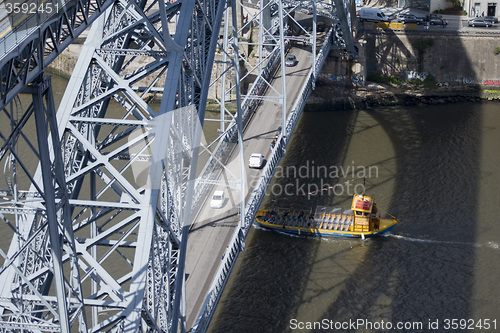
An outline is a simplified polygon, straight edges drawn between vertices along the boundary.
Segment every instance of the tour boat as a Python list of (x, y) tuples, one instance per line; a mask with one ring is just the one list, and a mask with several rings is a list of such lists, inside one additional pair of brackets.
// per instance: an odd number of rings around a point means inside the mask
[(256, 215), (255, 222), (262, 227), (279, 231), (301, 235), (307, 235), (333, 237), (358, 237), (362, 238), (376, 236), (393, 229), (398, 222), (396, 218), (386, 219), (381, 219), (380, 212), (377, 217), (378, 209), (372, 198), (365, 195), (354, 195), (352, 203), (351, 209), (340, 214), (332, 213), (340, 209), (334, 209), (328, 212), (324, 209), (318, 209), (313, 213), (309, 213), (302, 211), (278, 210), (271, 209), (267, 210), (259, 210)]

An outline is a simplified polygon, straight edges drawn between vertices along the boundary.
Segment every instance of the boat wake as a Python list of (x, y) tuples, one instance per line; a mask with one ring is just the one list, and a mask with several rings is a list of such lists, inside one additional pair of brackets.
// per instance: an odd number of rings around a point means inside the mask
[(389, 233), (387, 233), (382, 236), (389, 237), (399, 239), (412, 242), (428, 243), (441, 244), (458, 245), (462, 245), (480, 248), (483, 247), (489, 248), (497, 250), (500, 249), (500, 243), (491, 241), (483, 243), (465, 242), (453, 241), (437, 240), (421, 238), (408, 237), (406, 236)]

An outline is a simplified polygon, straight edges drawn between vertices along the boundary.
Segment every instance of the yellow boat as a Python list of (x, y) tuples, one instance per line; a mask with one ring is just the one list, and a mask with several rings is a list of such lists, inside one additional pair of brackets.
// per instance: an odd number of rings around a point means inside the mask
[(351, 208), (349, 213), (337, 214), (322, 212), (308, 213), (303, 211), (277, 210), (259, 210), (256, 215), (255, 223), (265, 228), (301, 235), (308, 235), (332, 237), (360, 237), (362, 238), (376, 236), (393, 229), (398, 222), (396, 218), (390, 219), (381, 219), (380, 214), (377, 216), (378, 210), (372, 198), (365, 195), (354, 195)]

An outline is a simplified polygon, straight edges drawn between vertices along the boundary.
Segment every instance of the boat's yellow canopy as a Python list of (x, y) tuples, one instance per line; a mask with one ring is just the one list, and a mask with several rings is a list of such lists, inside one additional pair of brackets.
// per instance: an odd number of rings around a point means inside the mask
[(354, 195), (351, 209), (354, 211), (367, 212), (371, 213), (373, 204), (373, 200), (371, 197), (360, 195)]

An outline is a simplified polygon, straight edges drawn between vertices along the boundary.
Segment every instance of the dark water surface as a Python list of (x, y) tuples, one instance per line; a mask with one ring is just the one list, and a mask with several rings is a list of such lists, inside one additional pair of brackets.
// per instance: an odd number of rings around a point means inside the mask
[[(472, 325), (483, 324), (482, 332), (500, 332), (500, 326), (500, 194), (500, 104), (487, 102), (411, 107), (392, 107), (360, 111), (304, 112), (281, 164), (281, 173), (273, 180), (263, 207), (290, 207), (308, 210), (320, 205), (350, 207), (347, 184), (363, 184), (361, 170), (372, 166), (372, 175), (366, 175), (366, 193), (374, 196), (378, 206), (398, 217), (400, 223), (388, 236), (366, 240), (303, 238), (253, 227), (247, 239), (247, 249), (239, 258), (210, 327), (210, 332), (287, 332), (303, 327), (302, 331), (333, 331), (341, 325), (339, 332), (467, 332)], [(325, 191), (312, 196), (304, 195), (300, 188), (312, 190), (337, 183), (343, 184), (344, 194), (338, 186), (336, 194)], [(324, 173), (320, 166), (333, 170), (350, 170), (344, 177)], [(315, 321), (326, 325), (309, 329)], [(359, 326), (346, 325), (363, 319)], [(302, 174), (292, 171), (302, 167)], [(288, 193), (282, 190), (288, 183)], [(484, 329), (489, 320), (490, 328)]]

